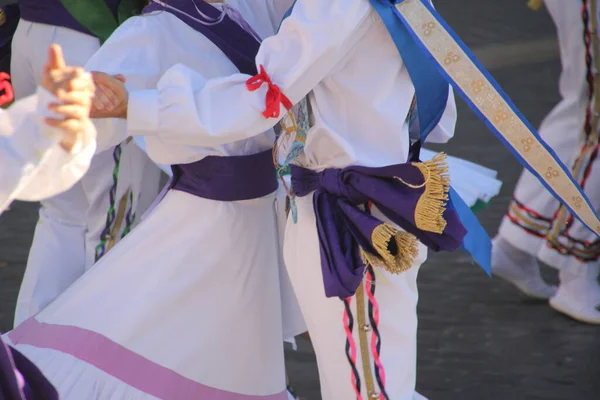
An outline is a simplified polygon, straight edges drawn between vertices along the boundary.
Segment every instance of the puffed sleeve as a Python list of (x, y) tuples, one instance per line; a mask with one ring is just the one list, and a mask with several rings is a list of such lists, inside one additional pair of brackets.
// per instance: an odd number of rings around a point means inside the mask
[(18, 101), (0, 116), (0, 170), (0, 211), (4, 210), (15, 199), (35, 201), (58, 194), (68, 189), (84, 175), (88, 168), (95, 149), (95, 130), (91, 123), (71, 153), (65, 151), (59, 144), (62, 132), (44, 124), (44, 117), (49, 116), (48, 105), (56, 99), (48, 92), (40, 88), (38, 94)]

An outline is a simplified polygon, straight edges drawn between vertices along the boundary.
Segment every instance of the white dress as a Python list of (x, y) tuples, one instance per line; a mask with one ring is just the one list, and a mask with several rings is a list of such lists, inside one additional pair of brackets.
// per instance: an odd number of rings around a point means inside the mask
[(49, 104), (57, 100), (48, 92), (40, 87), (38, 94), (15, 102), (8, 110), (0, 110), (0, 190), (0, 213), (4, 211), (13, 200), (38, 201), (44, 198), (55, 195), (69, 189), (84, 175), (88, 168), (96, 147), (94, 126), (90, 124), (81, 142), (69, 153), (62, 149), (58, 143), (62, 134), (60, 130), (44, 125), (43, 117), (52, 115), (48, 110)]
[[(175, 399), (286, 400), (283, 357), (278, 232), (276, 193), (257, 199), (233, 202), (212, 201), (173, 190), (146, 217), (137, 228), (44, 310), (18, 327), (7, 335), (17, 348), (36, 364), (55, 386), (63, 399)], [(160, 12), (130, 19), (116, 31), (87, 65), (88, 69), (123, 74), (131, 90), (153, 89), (161, 75), (176, 62), (185, 63), (207, 79), (230, 75), (238, 71), (216, 46), (170, 13)], [(175, 131), (145, 138), (148, 153), (155, 162), (165, 164), (189, 163), (210, 155), (223, 156), (253, 154), (272, 148), (275, 134), (270, 130), (251, 139), (210, 147), (202, 147), (180, 141)], [(107, 137), (99, 134), (99, 149), (120, 141), (125, 137)], [(274, 10), (262, 4), (254, 13)], [(169, 121), (171, 126), (183, 129), (180, 121)], [(105, 120), (106, 125), (126, 122)], [(124, 132), (117, 128), (105, 132)], [(253, 15), (246, 15), (251, 25)]]

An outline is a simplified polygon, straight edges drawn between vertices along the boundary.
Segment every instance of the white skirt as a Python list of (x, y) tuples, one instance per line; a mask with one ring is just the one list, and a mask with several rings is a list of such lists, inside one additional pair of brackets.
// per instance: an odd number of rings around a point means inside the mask
[[(469, 207), (474, 207), (482, 205), (487, 205), (493, 198), (499, 194), (502, 185), (501, 181), (497, 179), (497, 171), (495, 171), (475, 163), (455, 157), (447, 156), (447, 161), (452, 186)], [(421, 149), (421, 157), (424, 162), (434, 157), (438, 153), (425, 149)]]
[(275, 195), (241, 202), (217, 202), (171, 190), (166, 196), (138, 227), (42, 312), (27, 321), (8, 334), (9, 340), (39, 367), (66, 400), (120, 399), (286, 400), (280, 292), (279, 253)]

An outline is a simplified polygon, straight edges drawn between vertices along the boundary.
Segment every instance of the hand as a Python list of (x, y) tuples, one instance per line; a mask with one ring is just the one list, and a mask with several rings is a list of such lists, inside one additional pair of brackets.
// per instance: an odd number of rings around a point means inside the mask
[(49, 49), (47, 62), (44, 68), (41, 82), (41, 86), (58, 97), (67, 93), (75, 91), (88, 91), (92, 97), (95, 89), (93, 81), (90, 74), (84, 72), (83, 68), (66, 66), (60, 45), (52, 45)]
[(93, 118), (127, 118), (128, 92), (124, 84), (125, 78), (121, 75), (116, 75), (112, 76), (101, 72), (92, 72), (93, 79), (98, 89), (93, 101), (93, 105), (90, 116)]
[(46, 124), (62, 131), (63, 135), (60, 142), (61, 147), (68, 152), (72, 152), (75, 146), (82, 141), (84, 135), (88, 132), (89, 114), (95, 89), (90, 74), (86, 74), (81, 68), (69, 67), (65, 63), (60, 46), (52, 45), (49, 50), (48, 59), (42, 78), (42, 86), (56, 95), (60, 103), (51, 103), (48, 109), (64, 118), (45, 118)]

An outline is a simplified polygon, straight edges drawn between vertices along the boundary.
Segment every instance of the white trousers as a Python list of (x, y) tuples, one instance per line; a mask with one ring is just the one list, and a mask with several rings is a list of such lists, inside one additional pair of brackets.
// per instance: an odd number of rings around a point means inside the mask
[[(586, 79), (587, 71), (581, 7), (580, 3), (560, 0), (546, 0), (545, 4), (557, 27), (562, 67), (559, 88), (562, 99), (543, 121), (539, 131), (541, 136), (552, 148), (566, 165), (571, 168), (576, 179), (581, 182), (587, 174), (584, 189), (596, 210), (600, 210), (600, 164), (593, 154), (593, 145), (597, 144), (597, 140), (585, 149), (586, 137), (584, 127), (588, 105), (588, 85)], [(499, 235), (517, 248), (535, 256), (547, 264), (559, 269), (566, 267), (582, 268), (591, 263), (596, 263), (600, 254), (600, 240), (577, 220), (570, 222), (572, 218), (563, 209), (559, 210), (560, 204), (544, 188), (533, 175), (526, 171), (521, 176), (514, 193), (514, 199), (500, 227)], [(597, 126), (592, 129), (598, 134)]]
[[(346, 355), (346, 335), (344, 319), (344, 304), (339, 298), (325, 298), (316, 223), (311, 196), (296, 199), (298, 211), (298, 223), (288, 219), (284, 247), (285, 262), (316, 352), (323, 400), (355, 399), (357, 396), (351, 380), (352, 370)], [(386, 376), (385, 390), (391, 400), (411, 400), (419, 397), (415, 393), (416, 372), (417, 314), (418, 291), (416, 282), (420, 265), (426, 260), (427, 248), (421, 244), (419, 254), (411, 269), (397, 276), (376, 267), (375, 297), (379, 307), (379, 319), (378, 328), (381, 338), (380, 361)], [(368, 350), (370, 370), (366, 374), (362, 364), (359, 331), (365, 327), (359, 326), (357, 315), (357, 295), (351, 300), (351, 312), (354, 319), (352, 338), (356, 348), (356, 358), (354, 364), (360, 376), (362, 397), (369, 400), (373, 394), (368, 392), (366, 382), (371, 377), (374, 381), (375, 392), (382, 393), (374, 374), (374, 359), (370, 347), (374, 329), (367, 331), (369, 346)], [(386, 220), (377, 210), (373, 210), (373, 216)], [(367, 314), (367, 300), (365, 295), (365, 303), (360, 305)]]
[[(113, 183), (113, 170), (115, 166), (112, 149), (99, 154), (93, 159), (89, 171), (80, 182), (64, 193), (43, 201), (17, 305), (15, 320), (15, 326), (42, 309), (61, 293), (93, 264), (95, 249), (99, 242), (101, 233), (104, 228), (109, 204), (109, 191)], [(12, 81), (17, 99), (34, 93), (39, 83), (47, 55), (47, 50), (51, 43), (61, 44), (67, 64), (75, 66), (83, 66), (99, 47), (99, 42), (96, 38), (68, 29), (21, 20), (16, 31), (12, 45)], [(134, 203), (138, 196), (153, 198), (157, 194), (160, 171), (133, 143), (124, 145), (116, 197), (118, 201), (132, 186), (134, 180), (150, 174), (150, 179), (144, 179), (145, 184), (143, 188), (136, 182), (137, 191), (134, 195)], [(138, 215), (144, 210), (137, 210)]]

